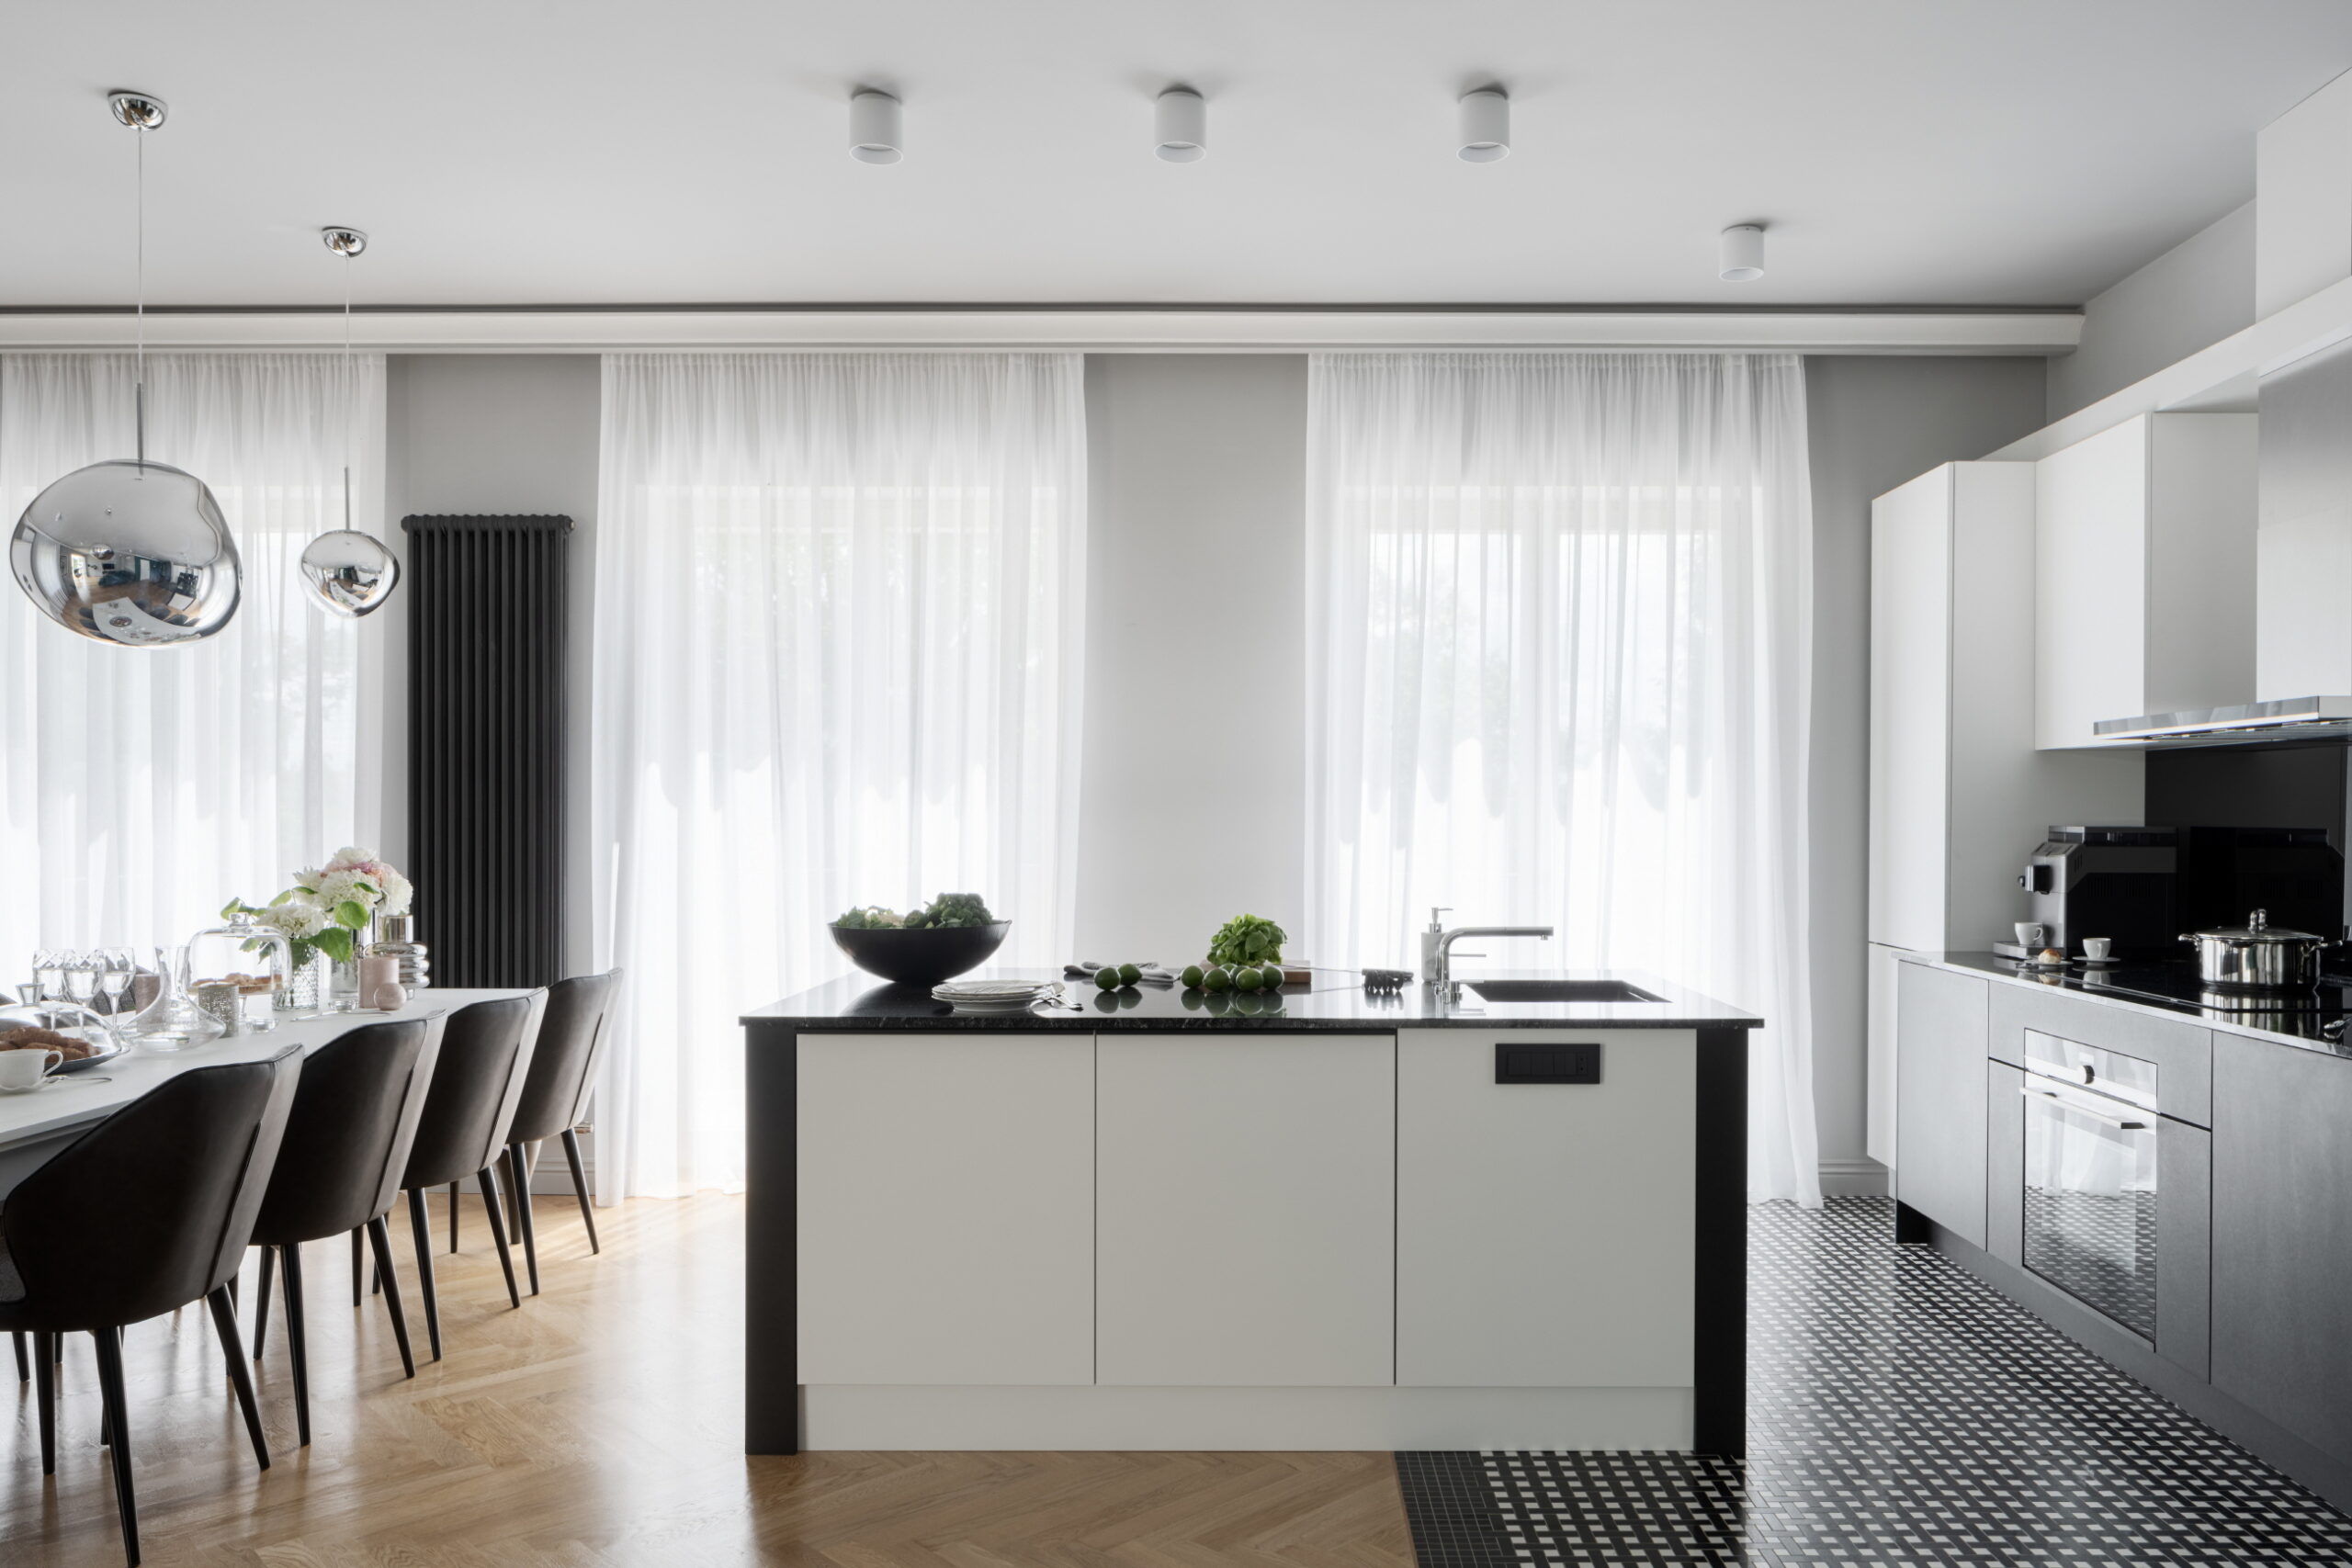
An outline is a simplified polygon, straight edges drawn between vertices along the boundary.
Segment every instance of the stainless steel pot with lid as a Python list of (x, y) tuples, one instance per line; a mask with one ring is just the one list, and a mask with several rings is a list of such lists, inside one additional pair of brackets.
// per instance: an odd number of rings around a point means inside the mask
[(2318, 984), (2320, 951), (2337, 942), (2318, 934), (2270, 927), (2266, 909), (2252, 910), (2245, 926), (2184, 933), (2179, 940), (2196, 946), (2200, 983), (2208, 987), (2224, 988), (2275, 989), (2307, 988)]

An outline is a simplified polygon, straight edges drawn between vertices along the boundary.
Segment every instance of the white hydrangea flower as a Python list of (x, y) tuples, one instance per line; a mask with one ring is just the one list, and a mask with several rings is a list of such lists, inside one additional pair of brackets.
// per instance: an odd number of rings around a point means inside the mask
[(413, 885), (402, 874), (388, 866), (380, 866), (379, 870), (383, 898), (379, 912), (394, 917), (407, 913), (411, 906), (413, 893)]
[(326, 930), (330, 922), (326, 909), (306, 900), (297, 898), (266, 908), (257, 917), (261, 922), (292, 940), (308, 941)]
[(322, 869), (327, 872), (379, 869), (374, 851), (352, 846), (345, 846), (336, 852)]

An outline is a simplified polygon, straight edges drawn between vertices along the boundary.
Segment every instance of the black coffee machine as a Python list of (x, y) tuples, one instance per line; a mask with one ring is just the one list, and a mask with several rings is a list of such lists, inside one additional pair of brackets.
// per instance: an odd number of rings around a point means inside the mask
[(2018, 881), (2030, 895), (2028, 919), (2045, 927), (2045, 944), (2079, 957), (2086, 937), (2108, 937), (2118, 958), (2174, 958), (2182, 954), (2178, 937), (2188, 931), (2244, 926), (2252, 909), (2266, 909), (2272, 926), (2340, 936), (2345, 927), (2345, 860), (2324, 828), (2178, 826), (2053, 826)]
[(2170, 827), (2120, 826), (2052, 826), (2018, 880), (2030, 896), (2028, 919), (2044, 927), (2045, 945), (2078, 956), (2084, 937), (2108, 937), (2117, 957), (2172, 955), (2183, 930), (2177, 912), (2180, 830)]

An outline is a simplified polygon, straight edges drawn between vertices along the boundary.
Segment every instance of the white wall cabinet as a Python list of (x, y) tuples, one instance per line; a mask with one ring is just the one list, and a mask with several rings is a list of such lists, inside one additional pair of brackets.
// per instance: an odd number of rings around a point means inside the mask
[(1393, 1034), (1120, 1034), (1098, 1037), (1098, 1382), (1146, 1386), (1364, 1386), (1394, 1383), (1396, 1046)]
[(2094, 747), (2096, 721), (2248, 702), (2255, 699), (2256, 420), (2251, 413), (2160, 413), (2139, 416), (2041, 459), (2035, 467), (2034, 705), (2037, 746), (2047, 749)]
[(1512, 1041), (1598, 1041), (1603, 1055), (1600, 1084), (1497, 1084), (1496, 1031), (1402, 1030), (1397, 1038), (1396, 1381), (1401, 1387), (1687, 1387), (1691, 1383), (1694, 1277), (1696, 1040), (1689, 1032), (1583, 1030), (1557, 1036), (1511, 1030)]
[[(1943, 465), (1873, 502), (1869, 935), (1877, 993), (1894, 951), (1981, 950), (2006, 937), (2024, 909), (2015, 875), (2052, 823), (2140, 821), (2143, 760), (2134, 752), (2036, 750), (2036, 464), (1973, 462)], [(1870, 1156), (1892, 1164), (1895, 1066), (1891, 992), (1869, 1009)]]
[(811, 1384), (1043, 1385), (1091, 1383), (1094, 1376), (1094, 1039), (1084, 1032), (1022, 1035), (972, 1032), (804, 1034), (798, 1040), (797, 1135), (800, 1381)]
[(2265, 318), (2352, 274), (2352, 72), (2335, 78), (2256, 133), (2256, 316)]

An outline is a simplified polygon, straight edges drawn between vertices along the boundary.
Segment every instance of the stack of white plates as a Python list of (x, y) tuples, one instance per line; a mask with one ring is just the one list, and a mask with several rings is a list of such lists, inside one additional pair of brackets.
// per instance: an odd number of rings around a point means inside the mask
[(987, 980), (976, 981), (950, 980), (934, 987), (932, 993), (934, 999), (951, 1004), (958, 1013), (1015, 1013), (1026, 1011), (1035, 1001), (1059, 996), (1062, 987), (1058, 982)]

